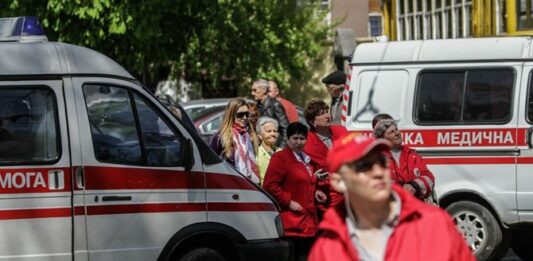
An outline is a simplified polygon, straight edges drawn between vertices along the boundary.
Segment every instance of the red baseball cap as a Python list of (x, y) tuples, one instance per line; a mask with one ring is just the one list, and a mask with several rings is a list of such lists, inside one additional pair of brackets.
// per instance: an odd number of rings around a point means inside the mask
[(390, 142), (384, 139), (376, 139), (372, 137), (358, 134), (356, 133), (350, 133), (345, 136), (338, 139), (334, 142), (332, 147), (329, 151), (327, 157), (327, 161), (330, 172), (335, 172), (345, 163), (352, 162), (360, 159), (363, 157), (373, 149), (377, 148), (383, 151), (389, 151), (391, 146)]

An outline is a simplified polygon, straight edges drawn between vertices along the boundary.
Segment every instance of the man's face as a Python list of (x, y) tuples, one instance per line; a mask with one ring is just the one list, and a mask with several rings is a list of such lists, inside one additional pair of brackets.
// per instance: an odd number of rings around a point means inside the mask
[(327, 86), (328, 94), (329, 92), (330, 96), (335, 98), (340, 96), (344, 87), (343, 85), (329, 84)]
[(256, 86), (252, 87), (252, 96), (255, 98), (253, 99), (260, 102), (262, 101), (266, 98), (267, 94), (267, 88), (265, 87), (259, 86)]
[(390, 171), (387, 160), (379, 150), (374, 149), (358, 161), (341, 166), (341, 167), (336, 174), (345, 182), (350, 199), (354, 202), (379, 203), (389, 200), (391, 192), (391, 184)]
[(402, 143), (402, 137), (400, 132), (396, 124), (392, 124), (385, 132), (383, 138), (387, 139), (388, 140), (392, 143), (392, 147), (395, 149), (401, 148), (400, 147)]

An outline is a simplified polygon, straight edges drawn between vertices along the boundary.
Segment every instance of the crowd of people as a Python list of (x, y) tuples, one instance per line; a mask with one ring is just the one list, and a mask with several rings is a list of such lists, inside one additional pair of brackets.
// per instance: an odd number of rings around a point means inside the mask
[(474, 260), (472, 254), (447, 213), (438, 207), (434, 192), (435, 178), (424, 162), (423, 158), (412, 149), (402, 144), (402, 137), (395, 120), (388, 114), (377, 114), (372, 123), (373, 137), (350, 133), (340, 124), (340, 104), (346, 76), (342, 71), (336, 71), (322, 79), (332, 99), (330, 106), (321, 100), (312, 100), (305, 105), (304, 114), (308, 127), (298, 121), (298, 116), (295, 105), (280, 96), (279, 88), (275, 82), (261, 79), (252, 83), (252, 95), (257, 103), (256, 107), (239, 98), (231, 100), (225, 110), (220, 130), (211, 140), (210, 145), (216, 153), (253, 182), (261, 186), (275, 198), (281, 207), (281, 218), (286, 238), (292, 242), (291, 260)]

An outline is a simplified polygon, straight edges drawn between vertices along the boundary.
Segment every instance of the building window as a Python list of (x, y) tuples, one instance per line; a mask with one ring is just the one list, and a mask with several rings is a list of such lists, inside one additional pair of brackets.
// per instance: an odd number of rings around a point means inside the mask
[(516, 1), (516, 6), (517, 6), (516, 10), (517, 24), (518, 30), (526, 30), (533, 29), (533, 9), (532, 4), (533, 0), (519, 0), (521, 1)]
[(472, 8), (472, 0), (450, 0), (446, 1), (426, 0), (396, 0), (396, 19), (397, 40), (404, 40), (438, 39), (457, 38), (463, 38), (470, 37), (472, 34), (470, 29)]
[(374, 37), (382, 35), (383, 33), (382, 19), (382, 15), (380, 14), (369, 14), (369, 22), (368, 26), (369, 34), (371, 37)]

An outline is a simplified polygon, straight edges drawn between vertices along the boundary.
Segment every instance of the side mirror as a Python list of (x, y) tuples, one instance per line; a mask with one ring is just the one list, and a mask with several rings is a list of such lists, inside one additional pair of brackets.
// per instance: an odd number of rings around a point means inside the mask
[(185, 169), (185, 171), (190, 171), (194, 165), (195, 162), (194, 157), (193, 143), (190, 139), (186, 139), (183, 144), (182, 153), (182, 157)]

